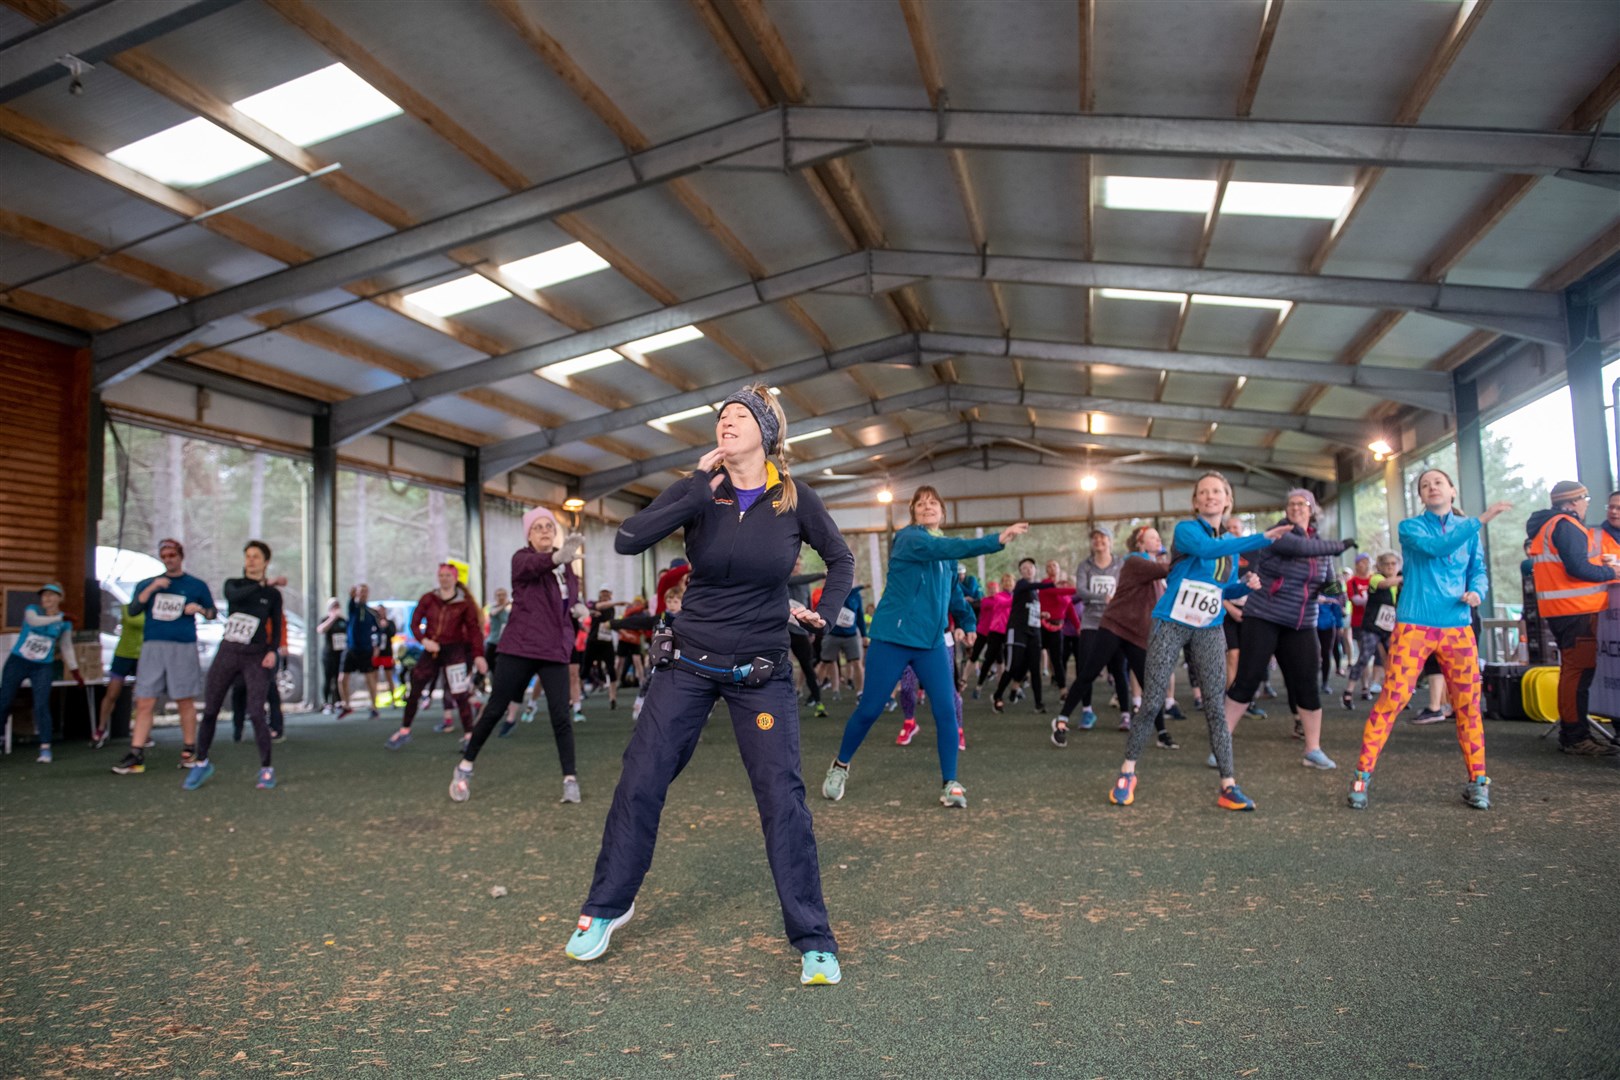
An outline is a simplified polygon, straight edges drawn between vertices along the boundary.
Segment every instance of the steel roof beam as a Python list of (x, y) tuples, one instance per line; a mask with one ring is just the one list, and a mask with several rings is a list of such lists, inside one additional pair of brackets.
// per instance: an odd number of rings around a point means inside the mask
[[(874, 109), (839, 109), (793, 106), (754, 114), (636, 152), (288, 268), (116, 327), (96, 336), (96, 384), (101, 388), (136, 372), (162, 354), (163, 343), (189, 340), (214, 322), (362, 280), (383, 271), (723, 163), (747, 164), (750, 153), (774, 170), (799, 167), (875, 145), (1043, 150), (1082, 153), (1130, 153), (1484, 170), (1539, 175), (1574, 169), (1592, 175), (1620, 173), (1620, 138), (1577, 133), (1275, 122), (1271, 121)], [(1200, 288), (1214, 292), (1218, 283), (1204, 276)]]
[(1263, 448), (1071, 431), (1017, 424), (974, 422), (969, 423), (970, 434), (1009, 439), (1019, 439), (1075, 448), (1093, 447), (1185, 457), (1195, 461), (1229, 463), (1241, 466), (1273, 466), (1303, 475), (1321, 476), (1330, 480), (1334, 474), (1334, 460), (1330, 457)]
[(0, 104), (63, 78), (80, 76), (68, 63), (70, 57), (90, 66), (229, 7), (240, 0), (101, 0), (78, 8), (0, 44)]

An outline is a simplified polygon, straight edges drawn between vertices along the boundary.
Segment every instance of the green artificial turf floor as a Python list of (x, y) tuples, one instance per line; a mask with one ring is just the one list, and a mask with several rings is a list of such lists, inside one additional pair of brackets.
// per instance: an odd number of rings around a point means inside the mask
[(381, 746), (393, 723), (294, 716), (276, 754), (281, 787), (256, 791), (251, 743), (217, 745), (215, 778), (199, 792), (182, 792), (175, 730), (161, 730), (146, 775), (120, 778), (107, 771), (122, 750), (64, 744), (47, 767), (26, 746), (0, 765), (0, 1077), (68, 1076), (753, 1077), (1593, 1077), (1620, 1074), (1619, 766), (1558, 755), (1538, 723), (1488, 724), (1495, 807), (1479, 813), (1460, 802), (1462, 764), (1450, 725), (1397, 729), (1364, 813), (1344, 807), (1361, 718), (1330, 707), (1324, 746), (1341, 764), (1334, 774), (1303, 769), (1285, 720), (1244, 722), (1235, 739), (1239, 779), (1260, 806), (1252, 815), (1217, 810), (1202, 718), (1171, 724), (1184, 750), (1147, 750), (1135, 807), (1105, 804), (1124, 738), (1105, 723), (1057, 751), (1026, 702), (994, 716), (985, 702), (967, 702), (966, 811), (943, 810), (930, 717), (910, 748), (894, 747), (895, 715), (875, 727), (839, 805), (819, 798), (820, 779), (852, 702), (848, 693), (829, 719), (803, 721), (805, 769), (844, 980), (838, 987), (799, 988), (730, 725), (719, 711), (667, 804), (658, 854), (631, 921), (599, 962), (575, 964), (562, 953), (588, 884), (630, 717), (593, 700), (578, 736), (584, 804), (562, 806), (555, 751), (543, 719), (486, 748), (468, 804), (447, 799), (455, 743), (425, 730), (399, 754)]

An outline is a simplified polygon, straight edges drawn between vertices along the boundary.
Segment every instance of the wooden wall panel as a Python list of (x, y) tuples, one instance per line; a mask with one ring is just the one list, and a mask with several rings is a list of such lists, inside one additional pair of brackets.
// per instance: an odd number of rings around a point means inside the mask
[(87, 443), (90, 369), (87, 352), (0, 327), (0, 588), (36, 589), (47, 580), (59, 581), (68, 592), (63, 609), (78, 618), (85, 610), (86, 590), (94, 572), (86, 553)]

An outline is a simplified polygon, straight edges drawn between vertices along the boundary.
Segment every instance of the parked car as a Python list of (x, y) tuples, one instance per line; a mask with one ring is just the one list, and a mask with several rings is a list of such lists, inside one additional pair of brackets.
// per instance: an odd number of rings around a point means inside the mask
[[(99, 545), (96, 550), (96, 575), (102, 589), (101, 649), (104, 670), (109, 669), (120, 631), (121, 613), (140, 582), (163, 573), (163, 564), (151, 554)], [(283, 702), (296, 703), (304, 698), (304, 658), (306, 651), (306, 630), (303, 618), (288, 611), (288, 661), (277, 674), (277, 686)], [(198, 620), (197, 627), (199, 660), (206, 674), (223, 637), (225, 619), (217, 618), (212, 620)]]

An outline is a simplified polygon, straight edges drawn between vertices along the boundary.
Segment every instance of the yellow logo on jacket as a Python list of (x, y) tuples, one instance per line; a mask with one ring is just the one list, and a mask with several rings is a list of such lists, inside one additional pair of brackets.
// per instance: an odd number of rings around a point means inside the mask
[(756, 715), (756, 724), (759, 729), (763, 731), (767, 731), (771, 730), (775, 722), (775, 717), (770, 713), (766, 712), (762, 712)]

